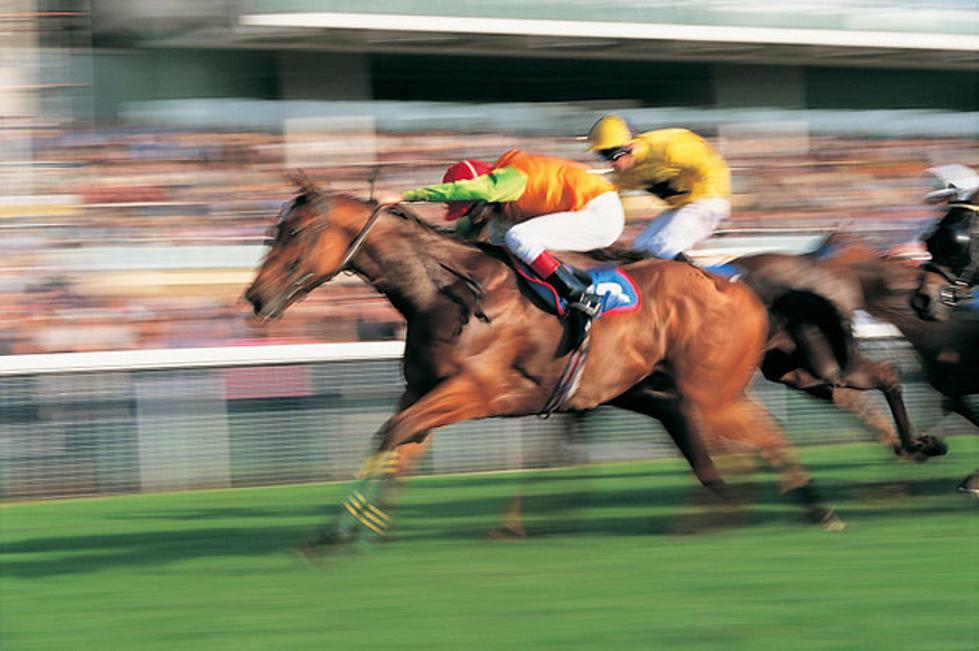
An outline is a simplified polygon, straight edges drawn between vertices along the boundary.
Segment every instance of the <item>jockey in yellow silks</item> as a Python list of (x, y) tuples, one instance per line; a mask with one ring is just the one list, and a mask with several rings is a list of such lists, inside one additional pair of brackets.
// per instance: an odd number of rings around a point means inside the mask
[(721, 155), (703, 138), (687, 129), (677, 128), (658, 129), (637, 134), (626, 120), (616, 115), (607, 115), (598, 120), (589, 132), (589, 150), (597, 153), (601, 159), (611, 164), (614, 172), (614, 181), (620, 190), (645, 190), (659, 197), (670, 207), (658, 215), (635, 240), (633, 246), (661, 258), (674, 258), (701, 240), (709, 237), (720, 223), (730, 215), (731, 179), (729, 167)]
[(385, 200), (448, 202), (447, 219), (456, 219), (472, 210), (477, 202), (500, 204), (500, 209), (487, 225), (490, 242), (502, 244), (541, 278), (552, 285), (559, 295), (568, 301), (568, 314), (578, 321), (578, 330), (581, 334), (600, 308), (601, 302), (597, 296), (587, 292), (588, 287), (573, 268), (559, 262), (548, 250), (584, 251), (609, 246), (620, 236), (624, 228), (624, 211), (615, 186), (579, 162), (514, 149), (506, 152), (492, 165), (478, 160), (466, 160), (451, 166), (443, 178), (443, 183), (414, 189)]

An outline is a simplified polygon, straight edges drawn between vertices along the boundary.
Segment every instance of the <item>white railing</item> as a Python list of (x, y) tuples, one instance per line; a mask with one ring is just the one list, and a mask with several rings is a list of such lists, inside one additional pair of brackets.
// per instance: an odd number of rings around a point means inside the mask
[[(402, 389), (401, 365), (402, 341), (157, 350), (0, 357), (0, 499), (6, 500), (350, 479), (371, 447), (371, 436), (391, 414)], [(532, 417), (464, 422), (439, 430), (430, 452), (417, 471), (424, 474), (529, 468), (578, 462), (627, 460), (676, 454), (658, 421), (620, 410), (602, 407), (582, 417), (560, 413), (547, 420)], [(759, 379), (753, 391), (799, 444), (872, 438), (851, 417), (801, 393)], [(913, 351), (902, 339), (863, 339), (870, 355), (898, 362), (905, 373), (905, 396), (912, 418), (924, 428), (942, 420), (938, 395), (924, 384)], [(571, 448), (564, 442), (573, 431)]]
[(399, 359), (403, 353), (404, 343), (400, 341), (339, 343), (185, 348), (19, 355), (0, 357), (0, 376), (33, 375), (56, 373), (100, 372), (119, 370), (129, 371), (186, 368), (254, 366), (387, 359)]

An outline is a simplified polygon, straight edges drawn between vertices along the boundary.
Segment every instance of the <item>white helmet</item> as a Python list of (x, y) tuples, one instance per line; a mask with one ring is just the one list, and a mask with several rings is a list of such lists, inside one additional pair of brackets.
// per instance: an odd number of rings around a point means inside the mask
[(923, 200), (928, 202), (947, 201), (966, 201), (979, 190), (979, 176), (971, 168), (958, 164), (950, 164), (930, 168), (926, 171), (933, 177), (933, 185), (936, 189), (923, 196)]

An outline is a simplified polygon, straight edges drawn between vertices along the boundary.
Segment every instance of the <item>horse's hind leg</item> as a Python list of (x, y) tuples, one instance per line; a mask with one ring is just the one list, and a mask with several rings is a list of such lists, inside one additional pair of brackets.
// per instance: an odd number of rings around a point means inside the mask
[(842, 529), (842, 523), (835, 514), (835, 510), (822, 504), (820, 496), (804, 466), (799, 462), (789, 440), (766, 411), (754, 401), (744, 396), (727, 400), (716, 400), (704, 405), (699, 411), (699, 418), (710, 435), (718, 436), (755, 448), (761, 457), (770, 464), (776, 473), (776, 479), (781, 492), (798, 500), (803, 506), (807, 520), (831, 530)]
[(431, 438), (429, 432), (438, 427), (470, 419), (489, 416), (488, 405), (485, 401), (472, 399), (486, 386), (465, 375), (447, 379), (423, 395), (416, 398), (408, 392), (403, 395), (396, 412), (377, 433), (378, 449), (361, 470), (360, 479), (344, 500), (336, 527), (331, 531), (324, 532), (312, 545), (349, 542), (355, 538), (370, 542), (386, 534), (391, 521), (389, 500), (395, 479), (406, 471), (425, 449), (425, 441)]
[[(691, 421), (688, 407), (675, 396), (668, 396), (650, 389), (635, 389), (610, 403), (616, 406), (657, 418), (662, 424), (690, 465), (698, 479), (710, 492), (697, 491), (680, 514), (670, 525), (671, 533), (696, 533), (708, 528), (737, 526), (744, 523), (749, 513), (742, 506), (749, 496), (751, 487), (740, 487), (737, 491), (723, 480), (703, 440), (696, 431)], [(746, 470), (741, 463), (739, 468), (725, 467), (725, 474), (743, 474)], [(721, 464), (736, 457), (729, 456), (721, 459)], [(702, 507), (709, 507), (709, 512), (702, 513)], [(747, 471), (753, 471), (753, 465)]]

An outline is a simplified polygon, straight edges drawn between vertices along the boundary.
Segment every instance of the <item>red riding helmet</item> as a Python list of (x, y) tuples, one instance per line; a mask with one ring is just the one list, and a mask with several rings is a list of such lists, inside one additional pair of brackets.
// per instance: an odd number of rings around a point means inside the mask
[[(451, 165), (443, 175), (442, 182), (446, 183), (463, 180), (471, 180), (488, 173), (492, 171), (492, 166), (484, 161), (473, 159), (467, 159)], [(453, 221), (459, 219), (473, 206), (473, 202), (448, 201), (448, 209), (445, 217), (447, 221)]]

